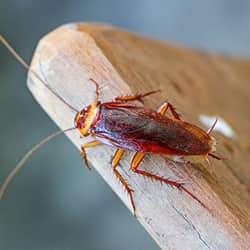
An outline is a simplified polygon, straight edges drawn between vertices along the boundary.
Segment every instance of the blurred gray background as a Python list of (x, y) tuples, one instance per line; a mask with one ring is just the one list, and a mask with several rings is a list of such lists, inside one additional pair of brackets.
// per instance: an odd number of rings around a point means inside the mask
[[(84, 167), (79, 153), (66, 138), (59, 138), (43, 148), (29, 161), (12, 184), (0, 206), (0, 250), (29, 249), (63, 250), (94, 249), (158, 249), (157, 245), (153, 242), (99, 175), (94, 171), (90, 172)], [(246, 56), (250, 54), (250, 0), (211, 0), (207, 1), (193, 0), (186, 1), (174, 0), (125, 0), (70, 0), (53, 1), (45, 0), (41, 1), (29, 0), (0, 0), (0, 32), (8, 38), (14, 47), (29, 61), (40, 37), (61, 24), (76, 21), (90, 21), (110, 23), (145, 35), (194, 47), (217, 50), (228, 53)], [(56, 127), (34, 100), (26, 87), (26, 72), (9, 54), (4, 47), (0, 46), (0, 141), (1, 145), (0, 156), (0, 180), (1, 182), (20, 157), (24, 153), (34, 144), (50, 133), (56, 130)]]

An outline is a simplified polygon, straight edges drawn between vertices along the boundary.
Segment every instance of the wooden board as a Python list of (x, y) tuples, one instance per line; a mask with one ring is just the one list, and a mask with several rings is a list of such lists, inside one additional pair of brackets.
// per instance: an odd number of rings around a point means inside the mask
[[(78, 110), (94, 100), (94, 87), (88, 79), (93, 78), (101, 85), (101, 100), (106, 101), (120, 95), (143, 92), (161, 88), (162, 92), (146, 99), (145, 106), (156, 109), (167, 99), (173, 103), (188, 121), (204, 127), (200, 117), (219, 116), (221, 131), (213, 134), (219, 142), (218, 153), (229, 159), (225, 161), (211, 160), (211, 167), (204, 162), (188, 164), (179, 164), (159, 155), (147, 155), (141, 167), (155, 173), (186, 183), (186, 188), (202, 200), (209, 209), (203, 207), (189, 196), (183, 192), (140, 176), (128, 170), (132, 154), (128, 151), (122, 159), (119, 170), (135, 191), (135, 199), (138, 219), (162, 249), (250, 249), (250, 197), (249, 193), (250, 185), (250, 108), (250, 61), (243, 59), (233, 58), (213, 53), (206, 53), (196, 50), (183, 48), (142, 37), (132, 33), (106, 25), (77, 23), (63, 26), (50, 33), (40, 40), (32, 61), (32, 68), (63, 98)], [(53, 120), (63, 129), (73, 126), (75, 113), (65, 105), (33, 76), (29, 74), (28, 85), (37, 100)], [(112, 171), (110, 164), (115, 149), (108, 146), (99, 146), (88, 150), (88, 156), (91, 164), (109, 184), (127, 206), (131, 209), (129, 198)], [(77, 148), (90, 139), (80, 138), (78, 131), (67, 133)], [(223, 121), (233, 129), (233, 134), (227, 133)]]

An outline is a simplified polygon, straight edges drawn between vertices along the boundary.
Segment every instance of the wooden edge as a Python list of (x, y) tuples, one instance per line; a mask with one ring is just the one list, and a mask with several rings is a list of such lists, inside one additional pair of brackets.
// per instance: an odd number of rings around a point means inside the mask
[[(211, 249), (246, 249), (249, 244), (249, 235), (247, 231), (241, 224), (236, 216), (228, 209), (203, 176), (197, 174), (192, 167), (175, 163), (161, 156), (155, 155), (148, 155), (143, 162), (143, 168), (161, 175), (170, 177), (175, 180), (185, 180), (187, 189), (200, 199), (210, 208), (207, 210), (185, 193), (170, 187), (139, 176), (129, 171), (129, 165), (132, 153), (127, 152), (121, 162), (119, 170), (134, 190), (135, 202), (137, 209), (137, 218), (162, 249)], [(113, 97), (131, 93), (131, 89), (95, 42), (95, 38), (83, 30), (78, 29), (78, 23), (60, 27), (40, 40), (32, 61), (32, 68), (63, 98), (73, 106), (79, 110), (85, 105), (90, 104), (94, 97), (94, 87), (88, 79), (93, 78), (101, 85), (101, 101), (111, 100)], [(28, 86), (39, 103), (61, 129), (72, 127), (75, 114), (46, 88), (29, 72)], [(110, 164), (114, 152), (113, 148), (106, 146), (100, 146), (88, 150), (88, 159), (93, 166), (108, 183), (131, 211), (131, 205), (128, 196), (112, 171)], [(75, 131), (66, 134), (77, 148), (89, 139), (80, 138), (79, 132)], [(95, 28), (96, 32), (108, 27), (100, 25)], [(114, 28), (110, 28), (114, 34), (120, 31)]]

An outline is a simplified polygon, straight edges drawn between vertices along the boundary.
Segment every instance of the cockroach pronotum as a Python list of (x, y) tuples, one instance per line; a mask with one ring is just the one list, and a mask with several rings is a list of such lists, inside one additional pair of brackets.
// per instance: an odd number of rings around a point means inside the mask
[(74, 127), (64, 131), (59, 131), (46, 138), (34, 147), (25, 155), (6, 179), (2, 185), (0, 191), (0, 200), (9, 183), (17, 172), (31, 155), (35, 151), (50, 140), (58, 135), (73, 129), (78, 129), (82, 136), (92, 136), (94, 140), (82, 145), (82, 155), (88, 167), (86, 148), (94, 147), (100, 144), (106, 144), (116, 148), (111, 164), (115, 175), (120, 181), (125, 188), (129, 195), (132, 207), (135, 215), (136, 208), (133, 196), (133, 190), (117, 169), (119, 162), (122, 157), (125, 150), (134, 152), (131, 162), (130, 169), (135, 173), (157, 181), (159, 181), (184, 191), (202, 205), (206, 206), (185, 187), (183, 183), (171, 180), (140, 169), (139, 166), (143, 159), (146, 153), (162, 154), (168, 156), (180, 156), (184, 157), (193, 156), (201, 157), (208, 161), (209, 156), (219, 160), (223, 159), (213, 153), (216, 151), (216, 139), (210, 135), (217, 121), (213, 125), (207, 132), (197, 126), (183, 120), (170, 102), (166, 102), (156, 111), (143, 107), (133, 101), (140, 101), (145, 97), (154, 94), (160, 90), (148, 92), (144, 94), (128, 95), (114, 98), (113, 101), (101, 103), (100, 98), (99, 84), (94, 79), (90, 79), (95, 86), (96, 96), (94, 102), (79, 111), (73, 107), (59, 96), (46, 82), (42, 80), (16, 52), (2, 36), (0, 36), (0, 41), (6, 46), (19, 62), (43, 83), (52, 93), (76, 112), (74, 123)]

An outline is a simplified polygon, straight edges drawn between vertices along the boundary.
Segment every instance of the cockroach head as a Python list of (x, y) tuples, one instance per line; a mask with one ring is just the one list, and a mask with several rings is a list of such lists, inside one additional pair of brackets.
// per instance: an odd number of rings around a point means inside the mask
[(99, 104), (98, 103), (94, 103), (92, 104), (87, 106), (77, 113), (75, 117), (75, 126), (80, 132), (83, 136), (85, 136), (89, 135), (89, 129), (95, 124), (99, 108), (98, 109)]

